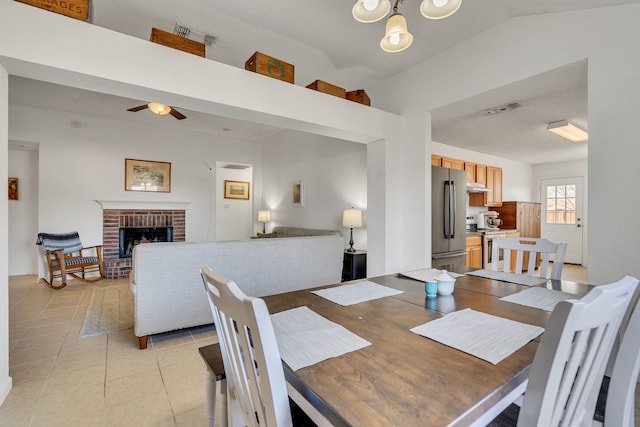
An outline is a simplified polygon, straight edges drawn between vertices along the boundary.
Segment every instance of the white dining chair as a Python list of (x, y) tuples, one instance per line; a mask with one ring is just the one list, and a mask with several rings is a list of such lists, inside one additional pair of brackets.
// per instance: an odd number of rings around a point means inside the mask
[(612, 373), (609, 380), (607, 392), (603, 400), (599, 402), (595, 413), (604, 419), (604, 423), (600, 420), (594, 422), (594, 426), (602, 426), (633, 427), (635, 423), (635, 392), (640, 371), (640, 305), (636, 303), (626, 324), (626, 328), (620, 331), (620, 345), (616, 352), (612, 353), (613, 361)]
[[(552, 313), (531, 366), (529, 378), (519, 411), (517, 411), (517, 427), (591, 426), (602, 379), (621, 323), (638, 283), (636, 278), (627, 276), (617, 282), (594, 287), (588, 294), (579, 300), (569, 300), (558, 303)], [(515, 418), (513, 405), (487, 425), (492, 426), (508, 426)], [(618, 426), (623, 424), (610, 424)]]
[[(293, 424), (289, 397), (291, 390), (285, 380), (281, 359), (272, 323), (265, 302), (261, 299), (245, 295), (234, 282), (218, 275), (207, 267), (202, 267), (201, 272), (211, 307), (220, 345), (226, 380), (227, 417), (229, 426), (268, 427), (288, 427), (293, 425), (306, 424), (306, 420)], [(328, 421), (306, 401), (299, 399), (295, 401), (318, 426), (329, 425)]]
[[(529, 253), (528, 264), (526, 267), (527, 275), (533, 276), (535, 274), (537, 254), (540, 255), (541, 263), (539, 269), (539, 276), (547, 278), (560, 280), (562, 275), (562, 271), (567, 247), (567, 243), (554, 243), (546, 239), (539, 238), (519, 237), (508, 237), (503, 239), (494, 239), (492, 245), (492, 258), (491, 269), (495, 271), (499, 270), (499, 251), (503, 250), (504, 267), (504, 271), (509, 271), (511, 267), (511, 261), (512, 251), (515, 251), (516, 255), (515, 274), (522, 274), (524, 266), (523, 263), (525, 253)], [(550, 277), (547, 276), (548, 268), (550, 261), (553, 261)]]

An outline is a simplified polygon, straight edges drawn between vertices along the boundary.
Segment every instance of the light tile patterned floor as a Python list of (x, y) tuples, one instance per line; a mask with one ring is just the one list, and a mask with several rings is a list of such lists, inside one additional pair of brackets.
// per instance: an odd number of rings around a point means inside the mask
[(25, 426), (124, 426), (206, 426), (204, 377), (205, 366), (198, 353), (198, 348), (216, 341), (214, 329), (210, 326), (151, 336), (148, 350), (139, 350), (137, 339), (131, 330), (81, 339), (78, 336), (94, 287), (104, 287), (128, 281), (105, 280), (96, 284), (85, 284), (75, 281), (62, 290), (53, 290), (37, 283), (36, 276), (14, 276), (9, 278), (9, 362), (13, 388), (0, 410), (0, 426), (20, 427)]

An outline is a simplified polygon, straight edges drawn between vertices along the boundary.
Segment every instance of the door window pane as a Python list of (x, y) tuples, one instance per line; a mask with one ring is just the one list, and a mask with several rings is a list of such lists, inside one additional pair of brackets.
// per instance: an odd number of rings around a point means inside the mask
[(575, 209), (576, 211), (576, 187), (576, 184), (566, 185), (546, 186), (546, 200), (547, 212), (546, 221), (550, 224), (575, 224), (576, 220)]

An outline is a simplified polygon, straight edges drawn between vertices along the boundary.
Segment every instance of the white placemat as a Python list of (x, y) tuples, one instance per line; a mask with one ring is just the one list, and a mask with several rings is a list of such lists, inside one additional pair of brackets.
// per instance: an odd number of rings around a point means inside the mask
[(340, 305), (347, 306), (363, 302), (399, 294), (404, 292), (399, 290), (368, 281), (364, 281), (356, 283), (311, 292)]
[(371, 343), (359, 337), (342, 326), (328, 320), (306, 307), (299, 307), (271, 315), (281, 357), (294, 371), (371, 345)]
[[(420, 281), (424, 282), (433, 279), (442, 272), (442, 270), (431, 268), (422, 269), (416, 270), (400, 273), (401, 275)], [(464, 275), (448, 271), (449, 275), (454, 278), (462, 277)]]
[(443, 317), (412, 328), (411, 331), (487, 361), (495, 365), (513, 353), (543, 332), (543, 328), (526, 324), (468, 309), (465, 309), (448, 314)]
[(552, 311), (558, 302), (570, 299), (578, 299), (580, 296), (564, 292), (538, 287), (535, 287), (501, 298), (501, 300), (548, 311)]
[(547, 282), (547, 279), (541, 277), (517, 274), (514, 273), (497, 271), (481, 269), (465, 273), (468, 275), (476, 276), (496, 280), (517, 284), (529, 286), (536, 286)]

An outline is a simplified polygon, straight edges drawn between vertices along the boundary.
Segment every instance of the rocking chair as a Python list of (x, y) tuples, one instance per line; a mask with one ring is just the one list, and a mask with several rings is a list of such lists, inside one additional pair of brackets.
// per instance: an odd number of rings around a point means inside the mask
[[(47, 286), (54, 289), (60, 289), (66, 286), (67, 282), (66, 278), (67, 274), (83, 282), (96, 282), (104, 279), (104, 268), (102, 256), (102, 245), (83, 248), (78, 232), (71, 232), (62, 234), (39, 233), (36, 244), (41, 245), (42, 251), (47, 262), (49, 273), (49, 281), (42, 277), (40, 281)], [(95, 255), (83, 253), (89, 250), (95, 250)], [(61, 284), (57, 285), (53, 281), (58, 278)], [(86, 273), (97, 273), (97, 276), (90, 274), (88, 278)]]

